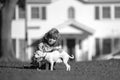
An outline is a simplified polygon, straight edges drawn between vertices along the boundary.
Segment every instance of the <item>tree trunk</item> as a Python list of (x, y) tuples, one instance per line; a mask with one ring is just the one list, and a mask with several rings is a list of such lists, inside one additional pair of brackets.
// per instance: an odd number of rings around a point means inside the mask
[(15, 55), (13, 49), (12, 41), (11, 34), (11, 25), (14, 9), (17, 2), (17, 0), (6, 0), (6, 1), (2, 9), (2, 13), (1, 11), (2, 15), (2, 31), (1, 35), (2, 33), (1, 38), (2, 38), (1, 42), (1, 46), (2, 56), (0, 60), (1, 61), (9, 62), (7, 61), (11, 62), (16, 61)]

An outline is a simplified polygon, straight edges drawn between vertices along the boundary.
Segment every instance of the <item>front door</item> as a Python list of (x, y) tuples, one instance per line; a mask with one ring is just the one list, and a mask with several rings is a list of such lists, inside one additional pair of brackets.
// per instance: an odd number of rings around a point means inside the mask
[(67, 51), (69, 55), (75, 55), (75, 39), (67, 39)]

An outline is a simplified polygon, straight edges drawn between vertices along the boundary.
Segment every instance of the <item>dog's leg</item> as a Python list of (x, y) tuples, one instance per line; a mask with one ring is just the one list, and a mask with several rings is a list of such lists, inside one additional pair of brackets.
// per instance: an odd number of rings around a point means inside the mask
[(68, 63), (64, 64), (66, 65), (66, 71), (70, 71), (71, 68), (69, 64)]
[(70, 69), (71, 69), (69, 64), (68, 63), (68, 59), (64, 59), (63, 61), (66, 67), (66, 71), (70, 71)]
[(71, 69), (70, 65), (68, 63), (67, 65), (67, 71), (70, 71)]
[(50, 70), (53, 71), (54, 62), (53, 61), (49, 63), (51, 63), (51, 65)]

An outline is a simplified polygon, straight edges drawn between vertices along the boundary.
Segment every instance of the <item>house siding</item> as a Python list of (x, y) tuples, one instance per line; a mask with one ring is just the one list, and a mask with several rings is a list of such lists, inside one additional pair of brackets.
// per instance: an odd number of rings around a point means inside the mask
[[(24, 20), (17, 19), (13, 20), (12, 25), (12, 38), (19, 39), (25, 39), (27, 36), (28, 40), (28, 45), (31, 45), (33, 39), (38, 39), (44, 35), (47, 31), (53, 27), (57, 27), (61, 26), (61, 32), (63, 32), (62, 35), (66, 34), (68, 38), (74, 38), (70, 36), (72, 35), (77, 35), (73, 37), (76, 39), (76, 43), (75, 47), (78, 49), (78, 40), (82, 39), (82, 44), (81, 42), (82, 47), (81, 54), (83, 54), (85, 55), (80, 55), (80, 51), (78, 50), (75, 50), (76, 52), (75, 56), (80, 56), (75, 60), (79, 61), (86, 60), (92, 60), (93, 55), (94, 56), (98, 56), (105, 53), (106, 54), (105, 48), (103, 47), (104, 45), (104, 39), (113, 39), (111, 40), (110, 40), (107, 46), (109, 45), (112, 46), (109, 52), (108, 50), (107, 53), (112, 52), (118, 48), (114, 47), (113, 46), (114, 38), (118, 38), (120, 34), (120, 22), (119, 24), (120, 18), (116, 19), (114, 16), (115, 7), (118, 6), (120, 6), (120, 4), (116, 2), (110, 2), (106, 3), (106, 1), (103, 5), (103, 2), (92, 2), (86, 1), (68, 0), (59, 0), (57, 1), (52, 3), (48, 5), (49, 4), (42, 4), (36, 3), (37, 1), (30, 4), (29, 5), (29, 1), (26, 5), (26, 18), (28, 19), (22, 19)], [(43, 14), (46, 15), (46, 16), (41, 17), (45, 20), (37, 19), (32, 19), (31, 16), (31, 8), (33, 7), (45, 7), (44, 10)], [(71, 24), (63, 26), (61, 25), (63, 24), (67, 24), (67, 20), (68, 22), (69, 20), (77, 21), (77, 22), (83, 24), (78, 26), (78, 27), (83, 28), (77, 32), (77, 30), (73, 29), (71, 27)], [(103, 13), (102, 11), (103, 7), (107, 7), (106, 6), (110, 7), (111, 12), (110, 17), (111, 15), (110, 19), (104, 19), (102, 13)], [(68, 11), (70, 7), (73, 7), (75, 11), (75, 15), (74, 19), (69, 19), (68, 16), (69, 11)], [(66, 37), (63, 37), (66, 39), (63, 39), (64, 46), (63, 46), (66, 51), (67, 49), (65, 45), (66, 43), (67, 45)], [(31, 54), (31, 50), (28, 50), (28, 59), (30, 59), (33, 53), (33, 51)], [(80, 37), (75, 37), (79, 34), (75, 34), (77, 33), (82, 34), (82, 32), (86, 32), (87, 33)], [(90, 28), (96, 31), (90, 34), (88, 33), (92, 32), (89, 30)], [(80, 26), (85, 26), (89, 27), (86, 29)], [(28, 35), (28, 36), (25, 35), (27, 31)], [(79, 59), (84, 58), (81, 56), (85, 56), (83, 57), (85, 58), (81, 60)], [(16, 13), (18, 13), (18, 9), (17, 8)], [(69, 28), (68, 28), (64, 27), (67, 26), (71, 28)], [(71, 31), (67, 31), (69, 30), (73, 30)], [(24, 53), (22, 56), (25, 55)], [(115, 42), (117, 42), (116, 39)], [(23, 61), (25, 58), (23, 59), (22, 57)], [(15, 31), (18, 30), (20, 31)], [(74, 33), (69, 33), (72, 32)], [(67, 30), (65, 29), (69, 29)], [(87, 49), (86, 47), (87, 45)], [(21, 53), (20, 51), (19, 53)], [(17, 16), (18, 18), (18, 15)], [(88, 43), (90, 44), (87, 44)]]

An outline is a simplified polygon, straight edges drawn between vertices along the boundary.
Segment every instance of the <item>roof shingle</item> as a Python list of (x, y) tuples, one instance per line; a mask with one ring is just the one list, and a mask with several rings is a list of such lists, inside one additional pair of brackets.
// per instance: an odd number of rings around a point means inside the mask
[(120, 3), (120, 0), (77, 0), (80, 1), (84, 3)]
[(50, 3), (52, 1), (50, 0), (26, 0), (26, 3)]

